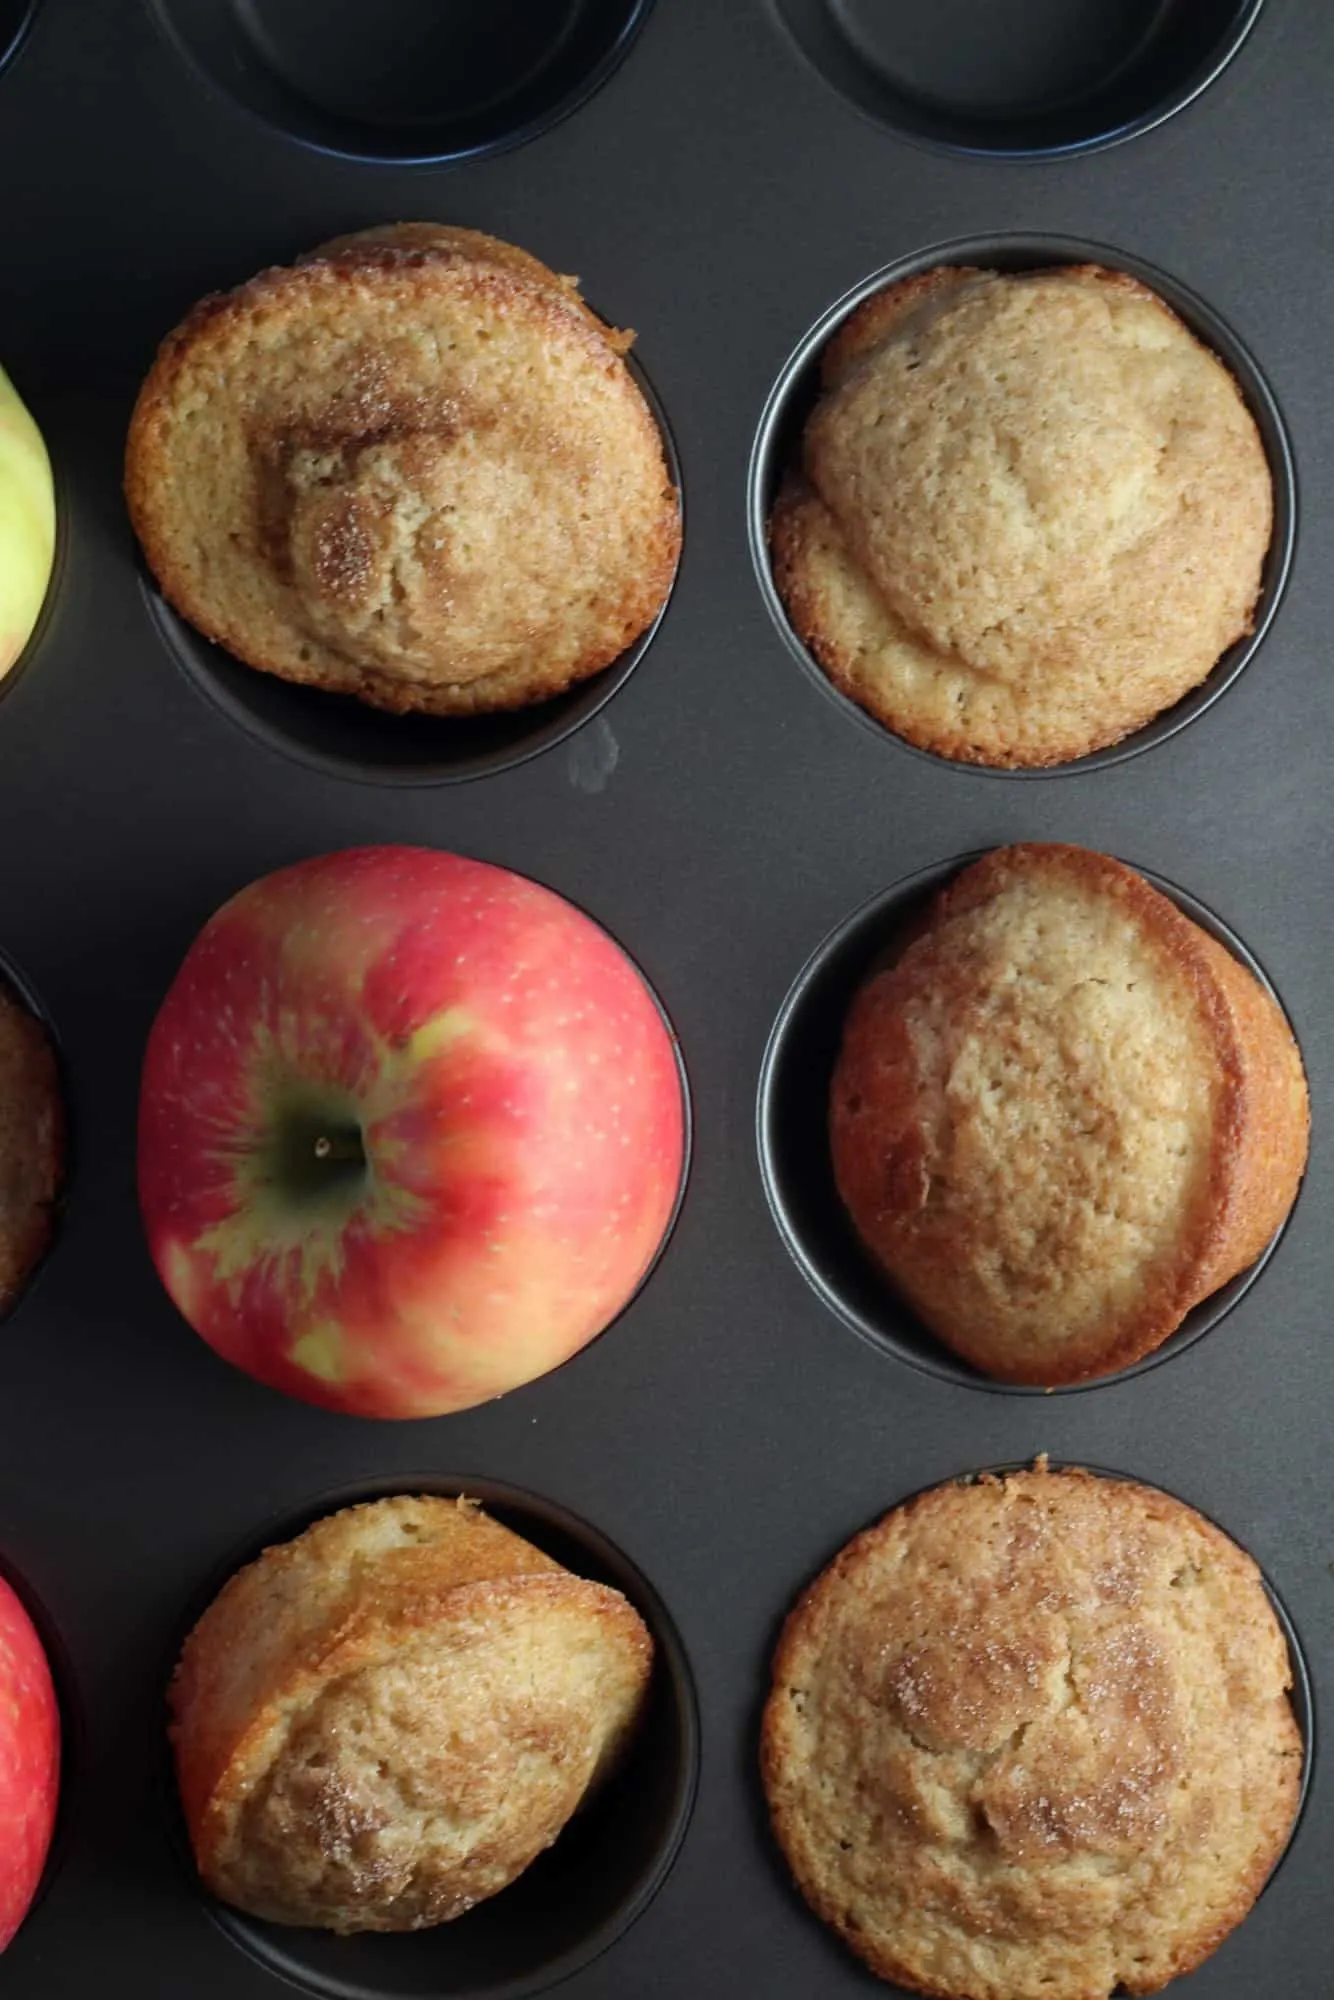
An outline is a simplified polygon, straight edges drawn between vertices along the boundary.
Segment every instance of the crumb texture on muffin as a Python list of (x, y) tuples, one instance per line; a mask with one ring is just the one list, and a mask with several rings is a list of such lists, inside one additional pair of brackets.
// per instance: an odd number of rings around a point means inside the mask
[(1305, 1164), (1310, 1114), (1301, 1057), (1281, 1010), (1250, 972), (1132, 869), (1110, 857), (1067, 845), (1025, 844), (995, 850), (961, 872), (937, 899), (915, 938), (860, 989), (849, 1014), (830, 1092), (830, 1141), (837, 1190), (865, 1245), (922, 1321), (977, 1368), (1004, 1380), (1051, 1385), (1111, 1372), (1162, 1344), (1195, 1305), (1254, 1262), (1291, 1209)]
[(547, 698), (607, 666), (652, 623), (669, 590), (680, 545), (679, 509), (656, 423), (622, 356), (632, 337), (602, 326), (575, 287), (524, 251), (472, 230), (401, 223), (354, 234), (200, 305), (164, 343), (136, 404), (127, 450), (126, 489), (133, 524), (164, 594), (203, 633), (255, 668), (400, 712), (465, 713), (514, 708)]
[(12, 1304), (50, 1243), (63, 1178), (64, 1144), (63, 1101), (56, 1054), (47, 1031), (0, 977), (0, 1312)]
[(1254, 1563), (1231, 1540), (1185, 1505), (1151, 1489), (1079, 1472), (1052, 1472), (1038, 1470), (934, 1489), (851, 1541), (799, 1601), (780, 1638), (763, 1726), (763, 1775), (776, 1834), (806, 1900), (880, 1976), (945, 2000), (1106, 2000), (1116, 1989), (1147, 1995), (1198, 1964), (1246, 1914), (1283, 1848), (1298, 1809), (1303, 1755), (1286, 1644)]
[(614, 1589), (578, 1578), (464, 1501), (400, 1497), (343, 1510), (262, 1556), (230, 1580), (191, 1633), (171, 1687), (171, 1728), (184, 1810), (201, 1877), (217, 1896), (269, 1921), (351, 1931), (406, 1931), (450, 1920), (507, 1886), (551, 1843), (621, 1754), (642, 1708), (651, 1667), (652, 1640), (634, 1608)]
[(1140, 728), (1203, 681), (1228, 647), (1251, 631), (1272, 529), (1273, 488), (1259, 432), (1230, 373), (1157, 296), (1126, 274), (1085, 266), (1006, 275), (948, 267), (905, 280), (872, 297), (840, 328), (823, 355), (823, 393), (805, 429), (802, 464), (782, 484), (770, 524), (775, 580), (797, 632), (836, 685), (910, 743), (954, 759), (1001, 766), (1042, 766), (1083, 756)]

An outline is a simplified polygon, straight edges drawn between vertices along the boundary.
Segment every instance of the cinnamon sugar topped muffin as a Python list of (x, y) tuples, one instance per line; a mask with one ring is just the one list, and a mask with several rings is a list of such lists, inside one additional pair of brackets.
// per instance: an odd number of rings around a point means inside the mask
[(670, 588), (680, 547), (680, 512), (656, 422), (623, 357), (634, 336), (609, 329), (582, 303), (574, 280), (558, 276), (526, 252), (475, 231), (424, 223), (390, 225), (335, 240), (288, 268), (269, 269), (229, 294), (205, 300), (165, 342), (138, 399), (127, 446), (126, 489), (133, 524), (164, 594), (201, 631), (254, 668), (400, 712), (463, 714), (515, 708), (548, 698), (609, 665), (654, 621)]
[(652, 1661), (653, 1643), (638, 1614), (618, 1591), (573, 1575), (467, 1501), (403, 1496), (346, 1508), (263, 1554), (229, 1581), (189, 1635), (171, 1688), (172, 1734), (185, 1816), (200, 1873), (214, 1894), (268, 1921), (349, 1931), (414, 1931), (452, 1919), (509, 1885), (551, 1842), (620, 1756), (643, 1708)]
[(1134, 870), (1107, 855), (1051, 843), (994, 849), (946, 886), (895, 961), (865, 982), (849, 1014), (830, 1092), (830, 1139), (836, 1187), (866, 1247), (925, 1325), (976, 1368), (1006, 1381), (1051, 1386), (1111, 1373), (1161, 1345), (1194, 1306), (1256, 1260), (1293, 1205), (1305, 1162), (1310, 1114), (1301, 1058), (1281, 1009), (1252, 973)]
[(1288, 1695), (1292, 1677), (1285, 1639), (1252, 1559), (1192, 1509), (1154, 1489), (1075, 1471), (1052, 1472), (1036, 1470), (936, 1488), (895, 1511), (849, 1543), (803, 1595), (782, 1632), (763, 1723), (762, 1770), (775, 1832), (805, 1900), (879, 1976), (943, 2000), (1104, 2000), (1115, 1991), (1148, 1995), (1199, 1964), (1246, 1915), (1288, 1840), (1300, 1798), (1304, 1746)]
[(839, 329), (822, 356), (822, 395), (806, 427), (802, 457), (781, 488), (770, 522), (775, 581), (797, 632), (836, 685), (908, 742), (958, 760), (1016, 768), (1068, 761), (1120, 740), (1202, 683), (1226, 649), (1252, 630), (1273, 519), (1272, 479), (1257, 428), (1229, 371), (1155, 294), (1127, 274), (1090, 265), (1005, 274), (949, 266), (903, 280), (868, 299)]

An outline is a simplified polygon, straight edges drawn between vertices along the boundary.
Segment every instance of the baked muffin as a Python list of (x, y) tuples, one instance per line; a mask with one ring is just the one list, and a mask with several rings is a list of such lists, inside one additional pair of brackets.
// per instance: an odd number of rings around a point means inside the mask
[(213, 1894), (267, 1921), (348, 1931), (413, 1931), (455, 1918), (512, 1882), (556, 1837), (622, 1750), (645, 1702), (653, 1641), (621, 1593), (577, 1577), (463, 1500), (399, 1497), (342, 1510), (262, 1555), (228, 1582), (187, 1639), (170, 1691), (171, 1727), (184, 1813), (201, 1877)]
[(0, 976), (0, 1314), (13, 1303), (50, 1243), (63, 1176), (64, 1124), (62, 1095), (56, 1054), (47, 1031)]
[(1301, 1058), (1280, 1008), (1255, 977), (1144, 879), (1116, 859), (1071, 846), (1031, 844), (997, 849), (962, 871), (937, 898), (915, 935), (856, 995), (830, 1087), (830, 1143), (837, 1190), (865, 1245), (927, 1327), (975, 1367), (1007, 1381), (1051, 1386), (1117, 1371), (1161, 1344), (1198, 1303), (1256, 1260), (1293, 1205), (1305, 1163), (1310, 1115)]
[(796, 1605), (780, 1638), (763, 1724), (762, 1767), (774, 1828), (803, 1896), (878, 1975), (943, 2000), (1104, 2000), (1115, 1991), (1148, 1995), (1199, 1964), (1245, 1916), (1286, 1844), (1299, 1804), (1304, 1747), (1287, 1694), (1292, 1676), (1285, 1641), (1252, 1560), (1186, 1505), (1152, 1489), (1074, 1471), (1052, 1472), (1038, 1470), (938, 1488), (893, 1512), (846, 1546)]
[(269, 269), (231, 293), (205, 300), (165, 342), (137, 401), (128, 439), (126, 490), (133, 525), (164, 594), (191, 623), (252, 667), (401, 713), (463, 714), (514, 708), (548, 698), (607, 666), (653, 622), (670, 589), (680, 545), (680, 515), (657, 426), (622, 356), (634, 337), (605, 327), (582, 302), (574, 280), (557, 276), (526, 252), (475, 231), (421, 223), (388, 226), (337, 239), (288, 268)]
[(1229, 372), (1156, 295), (1125, 273), (1083, 266), (1010, 274), (946, 267), (895, 283), (863, 304), (841, 327), (822, 355), (822, 395), (805, 429), (802, 465), (782, 485), (770, 524), (775, 580), (796, 631), (837, 686), (909, 743), (955, 760), (1015, 768), (1077, 759), (1143, 726), (1202, 682), (1228, 647), (1251, 631), (1272, 527), (1272, 483), (1258, 430)]

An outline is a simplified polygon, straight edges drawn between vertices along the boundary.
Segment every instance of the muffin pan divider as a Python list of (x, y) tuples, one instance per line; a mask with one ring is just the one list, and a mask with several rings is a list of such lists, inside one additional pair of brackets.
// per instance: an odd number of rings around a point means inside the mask
[[(320, 155), (201, 88), (137, 0), (46, 0), (0, 87), (0, 357), (46, 433), (60, 481), (66, 555), (42, 631), (0, 711), (0, 947), (43, 996), (66, 1060), (79, 1155), (61, 1235), (39, 1282), (0, 1329), (0, 1551), (57, 1628), (84, 1726), (51, 1886), (0, 1964), (5, 2000), (273, 2000), (285, 1989), (211, 1923), (174, 1851), (161, 1792), (162, 1669), (198, 1584), (269, 1517), (295, 1518), (322, 1494), (463, 1470), (523, 1489), (591, 1524), (649, 1579), (678, 1628), (699, 1697), (701, 1777), (689, 1828), (666, 1881), (633, 1925), (556, 1989), (573, 2000), (809, 2000), (884, 1993), (801, 1906), (765, 1830), (755, 1735), (777, 1626), (799, 1589), (849, 1536), (911, 1492), (975, 1468), (1033, 1457), (1110, 1467), (1178, 1493), (1250, 1549), (1291, 1615), (1310, 1668), (1317, 1747), (1305, 1817), (1262, 1903), (1189, 1984), (1193, 2000), (1317, 2000), (1334, 1982), (1326, 1907), (1334, 1850), (1334, 1780), (1321, 1737), (1334, 1695), (1334, 1350), (1330, 1342), (1334, 994), (1328, 632), (1334, 627), (1334, 415), (1322, 329), (1334, 300), (1326, 195), (1334, 14), (1303, 0), (1266, 0), (1241, 50), (1209, 89), (1156, 129), (1089, 156), (997, 163), (921, 145), (855, 110), (796, 53), (771, 0), (657, 0), (616, 72), (576, 111), (518, 149), (445, 167), (404, 167)], [(285, 1402), (224, 1367), (179, 1321), (153, 1275), (135, 1213), (133, 1143), (137, 1070), (150, 1021), (191, 938), (231, 890), (300, 856), (379, 839), (433, 844), (520, 869), (590, 911), (643, 966), (681, 1038), (696, 1125), (690, 1186), (669, 1248), (624, 1320), (565, 1368), (488, 1406), (435, 1422), (378, 1425)], [(642, 662), (596, 718), (524, 765), (444, 787), (355, 783), (277, 754), (215, 713), (177, 671), (148, 615), (118, 489), (124, 426), (158, 339), (198, 297), (347, 229), (416, 216), (465, 223), (533, 249), (636, 340), (681, 458), (687, 536), (672, 604)], [(1266, 970), (1292, 1019), (1311, 1081), (1314, 1143), (1305, 1188), (1275, 1254), (1218, 1331), (1149, 1373), (1071, 1397), (993, 1397), (925, 1376), (854, 1337), (810, 1291), (770, 1221), (755, 1151), (755, 1097), (766, 1040), (797, 969), (848, 913), (904, 878), (980, 848), (1018, 839), (1064, 839), (1123, 855), (1219, 912)], [(1114, 768), (1014, 785), (901, 754), (814, 689), (772, 625), (748, 553), (745, 478), (762, 411), (787, 356), (833, 302), (876, 270), (944, 242), (1006, 231), (1105, 241), (1173, 276), (1233, 327), (1274, 392), (1296, 459), (1299, 533), (1284, 601), (1245, 672), (1188, 728)]]

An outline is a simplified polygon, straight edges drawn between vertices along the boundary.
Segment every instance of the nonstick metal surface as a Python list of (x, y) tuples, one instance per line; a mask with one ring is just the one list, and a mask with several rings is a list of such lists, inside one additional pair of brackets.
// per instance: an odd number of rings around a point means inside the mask
[[(161, 1790), (162, 1660), (217, 1563), (328, 1494), (461, 1471), (522, 1490), (588, 1524), (645, 1577), (679, 1631), (699, 1698), (699, 1795), (674, 1867), (638, 1918), (562, 1983), (571, 2000), (831, 2000), (883, 1991), (805, 1911), (768, 1836), (755, 1768), (756, 1728), (777, 1624), (799, 1590), (850, 1534), (923, 1485), (1040, 1451), (1146, 1478), (1202, 1508), (1256, 1555), (1291, 1617), (1310, 1667), (1317, 1745), (1307, 1810), (1287, 1858), (1252, 1915), (1188, 1983), (1193, 2000), (1317, 2000), (1334, 1991), (1334, 1778), (1318, 1744), (1334, 1682), (1334, 1242), (1328, 1133), (1334, 1108), (1330, 635), (1334, 615), (1334, 400), (1328, 394), (1334, 13), (1313, 0), (1266, 0), (1230, 62), (1190, 102), (1118, 144), (1017, 160), (887, 124), (893, 93), (853, 102), (801, 50), (787, 17), (823, 15), (866, 56), (865, 6), (657, 0), (595, 92), (521, 146), (440, 166), (398, 162), (344, 157), (282, 132), (186, 61), (143, 0), (44, 0), (0, 88), (0, 356), (46, 432), (62, 483), (65, 557), (43, 632), (0, 709), (0, 949), (40, 993), (61, 1038), (79, 1147), (60, 1237), (41, 1277), (0, 1330), (0, 1555), (60, 1636), (62, 1686), (81, 1718), (57, 1863), (44, 1898), (0, 1964), (4, 2000), (271, 2000), (282, 1984), (211, 1919), (179, 1859)], [(180, 1322), (148, 1263), (134, 1204), (133, 1143), (138, 1067), (151, 1017), (200, 924), (235, 888), (301, 855), (382, 839), (454, 848), (534, 875), (594, 914), (643, 965), (682, 1040), (696, 1120), (691, 1185), (669, 1248), (624, 1320), (567, 1367), (487, 1407), (432, 1423), (373, 1424), (285, 1402), (224, 1366)], [(196, 299), (346, 230), (402, 217), (483, 227), (570, 273), (635, 345), (681, 456), (687, 540), (672, 603), (633, 674), (577, 731), (522, 764), (454, 784), (351, 781), (236, 728), (177, 668), (149, 609), (118, 486), (130, 404), (158, 341)], [(1218, 1329), (1155, 1369), (1069, 1397), (982, 1395), (860, 1340), (810, 1289), (772, 1226), (755, 1152), (755, 1094), (768, 1033), (800, 966), (849, 912), (915, 872), (1001, 841), (1052, 838), (1123, 854), (1216, 911), (1269, 974), (1304, 1048), (1315, 1128), (1307, 1186), (1273, 1256)], [(938, 244), (1009, 233), (1097, 241), (1167, 273), (1234, 330), (1274, 395), (1296, 458), (1296, 552), (1287, 592), (1250, 664), (1189, 726), (1126, 761), (1023, 785), (912, 756), (826, 699), (788, 650), (760, 594), (747, 541), (747, 469), (772, 385), (808, 328), (867, 275)], [(912, 44), (910, 82), (958, 78), (963, 114), (1040, 125), (1024, 75), (991, 103), (955, 47)], [(918, 12), (957, 37), (965, 7)], [(1109, 46), (1138, 11), (1108, 2)], [(0, 4), (0, 48), (27, 12)]]

